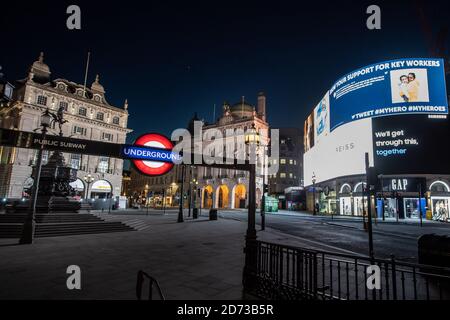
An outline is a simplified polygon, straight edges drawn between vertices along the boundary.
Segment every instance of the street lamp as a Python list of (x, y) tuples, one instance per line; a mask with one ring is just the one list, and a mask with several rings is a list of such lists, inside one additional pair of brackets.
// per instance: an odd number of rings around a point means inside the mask
[(19, 242), (21, 244), (29, 244), (33, 243), (35, 230), (36, 205), (39, 189), (39, 185), (41, 173), (42, 163), (42, 157), (44, 146), (44, 141), (47, 131), (48, 127), (50, 127), (52, 120), (52, 116), (47, 108), (41, 116), (42, 137), (42, 141), (39, 149), (38, 149), (36, 169), (36, 174), (33, 186), (32, 193), (32, 200), (25, 223), (23, 229), (22, 236)]
[(263, 161), (262, 165), (263, 171), (263, 179), (262, 177), (263, 183), (263, 189), (261, 203), (261, 230), (265, 230), (265, 210), (266, 212), (265, 204), (266, 184), (266, 161), (267, 149), (267, 145), (263, 144), (262, 143), (263, 153)]
[(185, 174), (185, 166), (183, 165), (181, 165), (181, 185), (180, 196), (179, 209), (177, 222), (179, 223), (184, 222), (183, 215), (183, 195), (184, 184)]
[[(256, 192), (256, 161), (250, 161), (253, 159), (249, 159), (249, 198), (248, 221), (248, 225), (246, 234), (245, 255), (245, 263), (243, 279), (244, 284), (244, 288), (254, 288), (256, 283), (256, 277), (255, 279), (257, 260), (257, 250), (255, 221), (256, 207), (256, 202), (255, 198)], [(254, 124), (253, 124), (250, 130), (245, 133), (245, 143), (250, 149), (255, 150), (259, 143), (260, 138)], [(254, 150), (253, 153), (248, 153), (254, 155)]]
[(145, 201), (146, 211), (146, 215), (148, 215), (148, 211), (149, 199), (148, 194), (149, 186), (147, 183), (145, 186)]
[(95, 179), (90, 173), (82, 178), (84, 179), (84, 180), (86, 184), (85, 198), (87, 201), (89, 194), (89, 188), (90, 184), (94, 182), (95, 180)]
[(316, 215), (316, 193), (315, 195), (316, 190), (315, 185), (316, 181), (316, 177), (314, 171), (312, 176), (313, 190), (313, 215)]

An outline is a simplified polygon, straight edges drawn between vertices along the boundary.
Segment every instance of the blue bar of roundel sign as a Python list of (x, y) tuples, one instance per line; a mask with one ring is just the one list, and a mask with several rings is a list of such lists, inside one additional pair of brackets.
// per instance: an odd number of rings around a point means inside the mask
[(170, 150), (161, 149), (157, 148), (146, 147), (132, 146), (124, 146), (122, 149), (122, 156), (127, 159), (150, 161), (167, 162), (172, 163), (181, 158), (178, 154), (174, 153)]

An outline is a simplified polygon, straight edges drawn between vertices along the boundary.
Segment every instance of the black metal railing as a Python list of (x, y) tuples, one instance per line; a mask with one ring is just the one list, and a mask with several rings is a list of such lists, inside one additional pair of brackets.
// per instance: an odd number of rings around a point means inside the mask
[[(369, 299), (380, 300), (443, 300), (450, 299), (450, 268), (445, 268), (401, 262), (396, 261), (393, 257), (389, 259), (371, 259), (365, 256), (342, 254), (323, 251), (306, 249), (265, 242), (257, 241), (256, 287), (253, 293), (267, 299), (328, 299), (351, 300)], [(379, 267), (380, 275), (380, 289), (370, 290), (367, 284), (369, 277), (367, 266), (375, 265)]]
[(143, 285), (146, 277), (149, 281), (149, 293), (148, 300), (154, 300), (153, 297), (153, 290), (154, 286), (156, 286), (157, 292), (160, 300), (165, 300), (165, 298), (158, 283), (156, 279), (149, 275), (145, 272), (141, 270), (139, 270), (137, 274), (136, 293), (136, 294), (138, 300), (142, 300), (142, 293)]

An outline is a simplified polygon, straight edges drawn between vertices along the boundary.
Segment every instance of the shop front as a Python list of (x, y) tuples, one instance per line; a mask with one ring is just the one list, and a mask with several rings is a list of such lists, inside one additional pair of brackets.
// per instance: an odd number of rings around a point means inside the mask
[(450, 218), (449, 214), (450, 210), (450, 188), (448, 183), (444, 181), (437, 180), (430, 184), (429, 193), (430, 197), (429, 198), (429, 204), (431, 211), (431, 219), (439, 221), (443, 221), (447, 222)]
[(427, 218), (427, 209), (429, 209), (427, 198), (427, 181), (425, 177), (380, 177), (380, 190), (377, 195), (377, 214), (379, 218), (390, 218), (410, 220), (418, 220)]

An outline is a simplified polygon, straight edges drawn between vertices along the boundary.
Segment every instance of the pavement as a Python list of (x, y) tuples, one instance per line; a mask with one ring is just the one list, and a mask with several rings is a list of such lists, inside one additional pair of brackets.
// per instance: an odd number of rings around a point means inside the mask
[[(314, 216), (310, 214), (298, 212), (283, 212), (266, 214), (266, 228), (270, 228), (284, 235), (298, 239), (298, 246), (310, 245), (319, 250), (364, 255), (368, 255), (368, 234), (363, 225), (362, 219), (354, 218), (344, 218), (325, 216)], [(434, 234), (446, 236), (450, 236), (450, 223), (429, 221), (421, 226), (417, 223), (373, 222), (373, 238), (375, 257), (380, 258), (390, 258), (392, 254), (400, 261), (418, 263), (418, 240), (421, 235), (428, 234)], [(223, 219), (233, 219), (245, 222), (247, 218), (246, 212), (222, 210), (220, 214)], [(260, 214), (257, 214), (257, 224), (260, 225)]]
[[(244, 238), (247, 226), (245, 222), (228, 219), (210, 221), (204, 216), (196, 220), (186, 217), (184, 223), (177, 223), (177, 214), (171, 211), (164, 215), (157, 211), (150, 211), (148, 215), (122, 214), (118, 212), (106, 219), (120, 219), (126, 223), (138, 218), (147, 226), (138, 231), (114, 233), (46, 238), (38, 238), (33, 245), (17, 245), (17, 239), (0, 239), (0, 299), (135, 299), (136, 278), (138, 270), (143, 270), (152, 276), (159, 282), (166, 299), (191, 299), (195, 300), (216, 299), (242, 299), (242, 275), (244, 264)], [(66, 270), (69, 265), (78, 265), (81, 269), (81, 290), (68, 290), (66, 286), (67, 275)], [(276, 232), (259, 233), (260, 239), (271, 241), (285, 241), (286, 237)], [(96, 212), (104, 217), (108, 214)]]
[[(35, 239), (33, 245), (17, 245), (17, 239), (0, 239), (0, 299), (136, 299), (135, 287), (138, 270), (144, 270), (159, 282), (166, 299), (194, 300), (219, 299), (242, 299), (242, 275), (244, 264), (244, 240), (247, 227), (246, 212), (242, 210), (219, 211), (219, 221), (209, 221), (206, 209), (196, 221), (187, 216), (187, 209), (184, 213), (185, 223), (177, 223), (178, 209), (168, 209), (165, 214), (160, 210), (139, 211), (133, 210), (106, 212), (92, 212), (107, 220), (118, 220), (135, 227), (138, 231)], [(307, 215), (293, 216), (267, 213), (265, 232), (257, 226), (259, 240), (339, 253), (367, 255), (367, 235), (360, 222), (353, 220), (340, 221)], [(374, 242), (376, 257), (388, 257), (393, 252), (399, 260), (417, 262), (417, 235), (430, 232), (450, 235), (450, 226), (446, 224), (431, 223), (420, 227), (416, 225), (400, 225), (384, 223), (374, 226)], [(69, 265), (78, 265), (81, 269), (81, 290), (68, 290), (66, 284), (67, 277), (66, 270)], [(256, 220), (260, 224), (260, 214)]]

